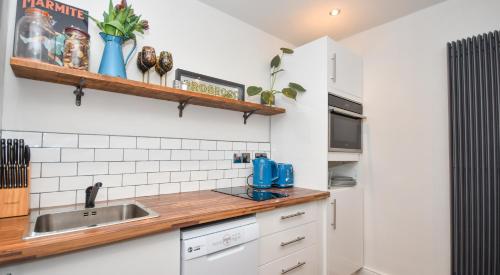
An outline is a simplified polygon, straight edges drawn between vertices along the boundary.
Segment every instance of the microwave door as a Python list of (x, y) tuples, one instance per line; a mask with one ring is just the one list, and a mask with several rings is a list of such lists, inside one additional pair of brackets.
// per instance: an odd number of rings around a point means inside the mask
[(341, 113), (331, 110), (329, 116), (330, 116), (329, 121), (329, 137), (330, 151), (345, 152), (362, 152), (362, 133), (361, 135), (362, 127), (362, 118), (356, 117)]

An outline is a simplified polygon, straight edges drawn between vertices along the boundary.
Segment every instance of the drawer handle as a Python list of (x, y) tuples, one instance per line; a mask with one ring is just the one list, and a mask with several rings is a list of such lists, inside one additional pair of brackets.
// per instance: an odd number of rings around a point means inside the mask
[(304, 240), (307, 237), (303, 236), (301, 236), (297, 237), (297, 238), (287, 242), (281, 242), (281, 246), (284, 247), (291, 244)]
[(290, 272), (305, 265), (306, 264), (305, 260), (304, 262), (300, 262), (300, 260), (297, 264), (289, 268), (283, 269), (282, 268), (281, 274), (285, 274)]
[(297, 212), (297, 213), (284, 216), (281, 216), (281, 220), (283, 220), (299, 216), (304, 215), (305, 213), (304, 211), (301, 211)]

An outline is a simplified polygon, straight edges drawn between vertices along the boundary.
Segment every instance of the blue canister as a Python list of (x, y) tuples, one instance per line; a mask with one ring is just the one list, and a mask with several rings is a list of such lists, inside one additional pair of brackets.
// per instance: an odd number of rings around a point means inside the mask
[(258, 189), (271, 188), (274, 181), (278, 180), (278, 170), (276, 162), (273, 161), (264, 157), (260, 157), (253, 160), (253, 166), (254, 170), (253, 177), (253, 187)]
[(293, 166), (290, 164), (283, 163), (279, 163), (277, 166), (278, 172), (278, 178), (276, 181), (275, 186), (281, 188), (292, 187), (294, 183), (294, 175)]

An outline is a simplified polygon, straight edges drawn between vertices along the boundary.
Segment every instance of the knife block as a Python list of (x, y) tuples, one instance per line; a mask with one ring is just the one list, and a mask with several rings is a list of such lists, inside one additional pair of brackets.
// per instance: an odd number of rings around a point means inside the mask
[(30, 206), (30, 193), (31, 179), (31, 175), (30, 166), (27, 168), (28, 182), (27, 187), (17, 188), (4, 189), (0, 189), (0, 218), (14, 217), (19, 216), (25, 216), (29, 214)]

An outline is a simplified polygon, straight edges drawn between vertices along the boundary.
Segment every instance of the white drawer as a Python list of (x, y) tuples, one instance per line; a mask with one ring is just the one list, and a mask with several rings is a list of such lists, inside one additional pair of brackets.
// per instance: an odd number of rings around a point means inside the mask
[(280, 208), (275, 210), (261, 213), (258, 213), (256, 217), (260, 227), (260, 235), (264, 236), (288, 229), (294, 227), (308, 223), (317, 220), (318, 210), (316, 202), (311, 202), (313, 203), (301, 204), (284, 208)]
[(316, 239), (318, 234), (317, 223), (315, 222), (310, 223), (293, 228), (263, 237), (259, 240), (260, 244), (260, 263), (261, 265), (265, 264), (303, 249), (316, 243)]
[(259, 275), (318, 275), (320, 270), (318, 264), (318, 247), (315, 245), (313, 245), (280, 259), (260, 267), (259, 271)]

